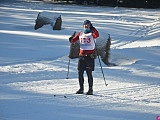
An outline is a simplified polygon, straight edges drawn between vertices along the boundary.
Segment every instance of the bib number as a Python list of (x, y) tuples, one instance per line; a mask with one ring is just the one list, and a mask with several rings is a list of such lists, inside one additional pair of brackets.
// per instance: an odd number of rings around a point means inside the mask
[(81, 38), (80, 40), (81, 44), (90, 44), (91, 42), (91, 38), (89, 37), (85, 38)]

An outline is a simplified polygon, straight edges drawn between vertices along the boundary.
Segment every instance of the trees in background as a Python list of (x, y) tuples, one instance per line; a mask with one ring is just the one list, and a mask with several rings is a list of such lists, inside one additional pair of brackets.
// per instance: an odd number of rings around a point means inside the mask
[(160, 8), (160, 0), (118, 0), (117, 2), (118, 6), (129, 7), (144, 8)]
[(84, 5), (94, 4), (104, 6), (112, 6), (116, 7), (114, 6), (129, 7), (144, 8), (160, 8), (160, 0), (71, 0), (78, 4), (86, 4)]
[(39, 1), (55, 2), (71, 3), (81, 4), (86, 5), (95, 4), (93, 5), (107, 6), (111, 6), (116, 7), (114, 6), (127, 7), (143, 8), (160, 8), (160, 0), (41, 0)]

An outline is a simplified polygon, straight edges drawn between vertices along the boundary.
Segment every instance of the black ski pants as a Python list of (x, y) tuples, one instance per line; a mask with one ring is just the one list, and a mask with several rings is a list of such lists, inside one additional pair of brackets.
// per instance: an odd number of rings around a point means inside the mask
[(81, 56), (79, 57), (78, 66), (78, 72), (79, 82), (80, 88), (83, 88), (84, 82), (84, 76), (83, 75), (85, 70), (88, 77), (88, 80), (89, 88), (93, 86), (93, 80), (92, 71), (94, 71), (94, 66), (95, 62), (93, 57), (92, 59), (90, 56)]

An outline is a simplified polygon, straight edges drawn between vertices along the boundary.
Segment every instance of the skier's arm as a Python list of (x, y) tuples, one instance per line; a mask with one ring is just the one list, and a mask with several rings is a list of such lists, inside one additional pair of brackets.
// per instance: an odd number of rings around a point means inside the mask
[(94, 39), (98, 38), (99, 37), (99, 33), (96, 29), (95, 27), (92, 31), (92, 35)]
[(80, 32), (74, 36), (71, 41), (72, 45), (73, 44), (79, 40), (79, 37), (81, 32)]

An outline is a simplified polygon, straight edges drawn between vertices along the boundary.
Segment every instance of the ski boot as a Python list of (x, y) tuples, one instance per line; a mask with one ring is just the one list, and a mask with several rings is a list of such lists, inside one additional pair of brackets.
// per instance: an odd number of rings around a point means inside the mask
[(84, 92), (84, 88), (83, 87), (79, 87), (81, 88), (75, 93), (78, 94), (83, 94)]
[(93, 88), (91, 86), (86, 94), (87, 95), (93, 95)]

